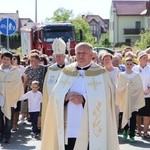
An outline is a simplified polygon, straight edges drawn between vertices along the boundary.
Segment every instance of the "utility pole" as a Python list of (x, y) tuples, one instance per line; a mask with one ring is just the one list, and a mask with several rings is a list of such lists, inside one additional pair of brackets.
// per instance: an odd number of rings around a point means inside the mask
[(37, 0), (35, 0), (35, 22), (37, 22)]
[(116, 26), (116, 10), (117, 9), (113, 8), (113, 50), (115, 50), (115, 43), (116, 39), (115, 38), (115, 34), (116, 30), (114, 29), (116, 29), (115, 24)]
[(1, 44), (1, 31), (0, 33), (0, 46)]

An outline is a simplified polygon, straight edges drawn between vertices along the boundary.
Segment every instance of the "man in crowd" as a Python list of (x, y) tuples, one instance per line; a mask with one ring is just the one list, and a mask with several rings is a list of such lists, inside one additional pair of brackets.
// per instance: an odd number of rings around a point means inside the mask
[(4, 138), (5, 139), (4, 143), (9, 143), (10, 141), (12, 125), (12, 116), (13, 106), (14, 108), (16, 104), (19, 99), (23, 94), (24, 90), (23, 91), (23, 86), (19, 70), (15, 67), (11, 65), (12, 57), (13, 57), (11, 53), (7, 52), (6, 52), (1, 55), (2, 60), (2, 63), (0, 67), (0, 140), (1, 142)]
[(50, 95), (46, 113), (43, 132), (41, 149), (44, 150), (88, 150), (98, 149), (109, 150), (118, 150), (119, 148), (115, 116), (114, 103), (114, 90), (111, 82), (106, 70), (102, 68), (98, 65), (92, 61), (92, 50), (93, 48), (91, 44), (83, 42), (76, 45), (75, 50), (76, 58), (77, 62), (75, 62), (65, 67), (62, 71), (55, 86), (54, 87)]
[(56, 63), (55, 63), (49, 67), (45, 77), (43, 89), (43, 93), (42, 110), (42, 128), (43, 126), (44, 121), (45, 117), (45, 114), (49, 98), (50, 94), (52, 90), (52, 89), (56, 83), (58, 78), (61, 71), (65, 66), (66, 64), (65, 60), (66, 56), (65, 57), (66, 46), (65, 42), (60, 38), (56, 38), (53, 43), (52, 45), (53, 51), (53, 57), (55, 57)]
[(141, 108), (138, 110), (137, 119), (137, 128), (138, 132), (137, 132), (139, 136), (141, 136), (141, 132), (142, 118), (143, 117), (144, 132), (143, 137), (145, 139), (150, 139), (150, 136), (148, 132), (150, 123), (150, 74), (149, 76), (150, 72), (150, 68), (148, 64), (148, 54), (144, 51), (140, 51), (138, 54), (138, 56), (139, 64), (133, 67), (133, 71), (134, 71), (139, 74), (142, 80), (144, 94), (145, 100), (145, 106)]

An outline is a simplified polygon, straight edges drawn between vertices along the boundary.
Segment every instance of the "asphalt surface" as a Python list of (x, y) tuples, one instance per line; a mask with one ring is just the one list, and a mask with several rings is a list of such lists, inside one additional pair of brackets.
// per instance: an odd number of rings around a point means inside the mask
[(119, 138), (120, 150), (150, 150), (150, 139), (148, 140), (146, 140), (141, 137), (139, 137), (135, 136), (135, 141), (134, 142), (130, 142), (128, 138), (127, 140), (123, 139), (123, 138), (122, 134), (118, 135)]
[[(31, 123), (30, 123), (27, 121), (23, 122), (19, 122), (18, 129), (17, 131), (13, 132), (12, 133), (11, 142), (8, 144), (6, 144), (3, 142), (0, 143), (0, 150), (40, 150), (41, 143), (41, 139), (40, 136), (34, 137), (32, 137), (31, 132)], [(124, 140), (122, 137), (122, 134), (121, 134), (119, 135), (118, 135), (120, 146), (120, 150), (150, 150), (150, 140), (145, 140), (141, 137), (136, 137), (135, 135), (135, 142), (131, 142), (127, 139), (128, 140)]]
[(31, 135), (31, 123), (27, 121), (23, 121), (25, 122), (19, 122), (18, 126), (18, 130), (14, 132), (13, 130), (12, 133), (11, 139), (9, 144), (6, 144), (2, 141), (0, 144), (0, 150), (34, 150), (32, 149), (36, 150), (40, 150), (41, 143), (41, 139), (40, 136), (34, 137)]

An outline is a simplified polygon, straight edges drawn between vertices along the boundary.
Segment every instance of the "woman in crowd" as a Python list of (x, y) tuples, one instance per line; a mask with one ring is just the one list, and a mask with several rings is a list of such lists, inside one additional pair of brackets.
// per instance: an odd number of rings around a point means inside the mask
[[(16, 66), (20, 73), (21, 78), (22, 76), (22, 80), (23, 82), (23, 77), (25, 69), (25, 67), (21, 65), (20, 64), (20, 55), (16, 54), (13, 54), (12, 61), (12, 65), (15, 66)], [(21, 105), (21, 101), (19, 101), (18, 100), (17, 105), (13, 112), (13, 126), (12, 130), (15, 131), (17, 130), (17, 125), (19, 118), (19, 114)]]

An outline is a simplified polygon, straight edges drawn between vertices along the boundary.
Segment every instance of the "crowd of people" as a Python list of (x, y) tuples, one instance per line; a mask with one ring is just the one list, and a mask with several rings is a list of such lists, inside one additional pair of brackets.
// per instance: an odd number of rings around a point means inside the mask
[(132, 47), (127, 47), (122, 51), (115, 51), (113, 55), (105, 51), (95, 52), (92, 45), (86, 42), (78, 43), (75, 48), (75, 56), (69, 56), (65, 54), (66, 50), (66, 43), (61, 39), (59, 38), (54, 40), (52, 47), (53, 49), (53, 56), (51, 57), (41, 53), (37, 50), (31, 50), (30, 56), (25, 56), (21, 59), (19, 55), (6, 52), (0, 52), (0, 142), (10, 143), (11, 135), (12, 130), (17, 132), (19, 117), (21, 120), (28, 119), (31, 123), (32, 126), (31, 133), (35, 138), (39, 133), (42, 139), (41, 148), (43, 150), (75, 150), (79, 149), (86, 150), (100, 149), (107, 150), (119, 150), (118, 134), (122, 134), (123, 138), (131, 142), (135, 141), (135, 136), (140, 136), (144, 139), (149, 140), (150, 138), (149, 132), (150, 122), (150, 47), (145, 50), (140, 50), (135, 53), (132, 51)]

